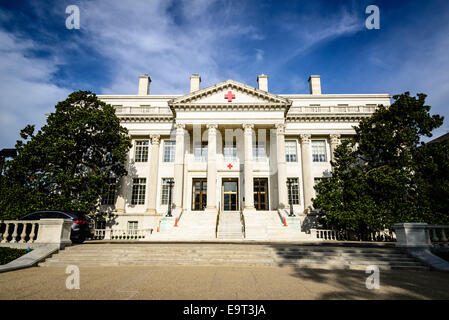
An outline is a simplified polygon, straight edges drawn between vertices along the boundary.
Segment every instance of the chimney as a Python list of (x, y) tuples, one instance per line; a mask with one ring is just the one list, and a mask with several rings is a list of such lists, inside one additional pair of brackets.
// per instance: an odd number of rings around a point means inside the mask
[(320, 75), (311, 75), (309, 78), (309, 80), (310, 94), (315, 95), (321, 95), (321, 88)]
[(200, 86), (201, 78), (198, 74), (194, 74), (190, 76), (190, 93), (200, 90)]
[(263, 74), (262, 74), (257, 77), (258, 87), (258, 89), (261, 90), (268, 92), (268, 76)]
[(150, 86), (151, 78), (146, 74), (144, 75), (139, 76), (139, 82), (138, 95), (148, 95), (150, 91)]

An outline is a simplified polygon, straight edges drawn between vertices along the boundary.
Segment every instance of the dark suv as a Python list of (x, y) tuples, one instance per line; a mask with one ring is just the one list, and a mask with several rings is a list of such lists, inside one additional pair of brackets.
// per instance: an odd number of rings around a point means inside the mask
[(83, 243), (86, 238), (91, 238), (91, 232), (88, 219), (84, 212), (74, 211), (38, 211), (26, 215), (18, 219), (21, 220), (37, 220), (50, 218), (57, 219), (69, 219), (73, 221), (71, 228), (71, 233), (70, 238), (72, 242), (77, 243)]

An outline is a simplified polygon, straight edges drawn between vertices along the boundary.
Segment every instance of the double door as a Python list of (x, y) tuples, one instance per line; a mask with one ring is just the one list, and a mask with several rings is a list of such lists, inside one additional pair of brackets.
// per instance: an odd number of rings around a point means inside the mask
[(254, 183), (253, 181), (254, 189), (254, 205), (257, 211), (258, 210), (267, 210), (269, 209), (268, 202), (268, 179), (266, 178), (254, 178)]
[(206, 208), (207, 202), (207, 179), (203, 178), (199, 178), (197, 179), (193, 179), (192, 184), (192, 189), (193, 187), (192, 194), (192, 209), (195, 211), (202, 211)]

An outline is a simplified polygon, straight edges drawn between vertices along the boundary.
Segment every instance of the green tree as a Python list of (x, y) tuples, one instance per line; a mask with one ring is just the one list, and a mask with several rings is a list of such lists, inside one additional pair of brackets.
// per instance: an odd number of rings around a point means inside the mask
[(355, 231), (360, 233), (391, 228), (392, 224), (400, 222), (419, 222), (440, 223), (448, 221), (448, 209), (449, 193), (448, 189), (449, 173), (448, 148), (447, 144), (431, 144), (419, 143), (422, 136), (432, 136), (431, 131), (443, 124), (443, 117), (429, 114), (430, 106), (425, 105), (426, 94), (419, 94), (415, 98), (406, 93), (392, 97), (395, 101), (389, 107), (380, 106), (370, 118), (363, 119), (355, 129), (355, 136), (342, 143), (335, 151), (335, 159), (332, 163), (332, 176), (316, 185), (318, 195), (313, 201), (314, 207), (318, 209), (327, 227)]
[(78, 91), (70, 94), (66, 100), (58, 103), (55, 107), (55, 112), (48, 115), (46, 124), (35, 134), (34, 126), (29, 125), (21, 131), (22, 140), (16, 142), (17, 155), (14, 159), (6, 162), (1, 176), (0, 187), (0, 218), (15, 218), (36, 210), (76, 210), (90, 212), (95, 211), (101, 198), (106, 192), (104, 186), (111, 176), (118, 178), (127, 174), (124, 164), (127, 153), (131, 145), (126, 128), (122, 127), (113, 107), (101, 101), (91, 91)]

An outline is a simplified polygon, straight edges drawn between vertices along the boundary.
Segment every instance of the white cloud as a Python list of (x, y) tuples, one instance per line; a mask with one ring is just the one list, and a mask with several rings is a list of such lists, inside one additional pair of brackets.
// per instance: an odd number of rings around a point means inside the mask
[(13, 147), (16, 140), (20, 138), (19, 134), (20, 130), (28, 124), (35, 124), (38, 129), (45, 121), (45, 113), (51, 112), (55, 104), (66, 97), (69, 91), (66, 89), (58, 87), (50, 82), (52, 74), (57, 68), (52, 60), (46, 60), (37, 58), (33, 58), (27, 55), (28, 50), (37, 48), (36, 44), (29, 40), (23, 40), (10, 33), (0, 30), (0, 41), (1, 45), (0, 52), (0, 109), (2, 115), (0, 118), (0, 148), (7, 147)]
[(255, 49), (256, 51), (256, 61), (259, 62), (263, 60), (264, 52), (264, 50), (260, 49)]

